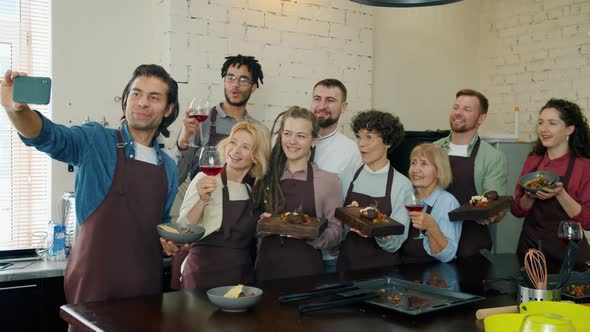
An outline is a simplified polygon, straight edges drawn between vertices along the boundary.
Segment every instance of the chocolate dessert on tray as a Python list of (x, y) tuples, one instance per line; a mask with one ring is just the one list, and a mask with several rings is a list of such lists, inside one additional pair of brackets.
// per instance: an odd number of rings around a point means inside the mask
[(273, 216), (262, 219), (257, 226), (257, 237), (274, 234), (279, 235), (283, 235), (312, 240), (319, 236), (327, 226), (326, 219), (320, 218), (313, 218), (297, 209), (295, 211), (283, 213), (279, 216)]
[(347, 207), (337, 208), (335, 211), (335, 217), (352, 228), (357, 229), (360, 233), (369, 237), (392, 235), (399, 235), (404, 233), (404, 225), (392, 219), (388, 216), (382, 213), (375, 207), (370, 206), (365, 208), (359, 207)]

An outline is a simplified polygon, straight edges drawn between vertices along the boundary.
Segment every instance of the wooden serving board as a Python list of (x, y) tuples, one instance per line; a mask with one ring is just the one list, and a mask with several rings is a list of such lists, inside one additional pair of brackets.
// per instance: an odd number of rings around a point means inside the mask
[(364, 235), (370, 237), (392, 235), (399, 235), (404, 233), (405, 226), (402, 224), (386, 216), (385, 222), (378, 223), (374, 223), (371, 221), (360, 217), (360, 213), (361, 207), (343, 207), (335, 209), (335, 217), (352, 228), (356, 229)]
[(509, 208), (513, 202), (513, 196), (501, 196), (496, 200), (489, 202), (487, 206), (483, 207), (479, 207), (473, 206), (467, 203), (454, 210), (450, 211), (448, 214), (450, 221), (478, 220), (488, 218), (493, 216), (505, 209)]
[(274, 234), (281, 235), (288, 235), (312, 240), (318, 237), (327, 226), (327, 221), (323, 218), (315, 218), (310, 223), (294, 224), (283, 220), (278, 216), (273, 216), (271, 217), (263, 218), (257, 225), (257, 237)]

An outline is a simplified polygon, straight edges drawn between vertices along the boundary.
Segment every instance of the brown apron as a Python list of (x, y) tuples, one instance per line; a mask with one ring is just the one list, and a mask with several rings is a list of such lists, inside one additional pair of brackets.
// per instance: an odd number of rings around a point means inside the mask
[(253, 267), (254, 263), (252, 255), (258, 216), (253, 214), (253, 205), (251, 199), (230, 201), (225, 167), (221, 174), (223, 185), (223, 215), (221, 228), (196, 244), (190, 251), (182, 275), (182, 289), (201, 289), (212, 288), (225, 285), (243, 284), (254, 281)]
[[(182, 263), (188, 255), (188, 252), (183, 252), (171, 257), (171, 264), (170, 268), (171, 278), (171, 288), (175, 290), (179, 290), (183, 288), (181, 284), (180, 278), (181, 274), (181, 267)], [(217, 134), (216, 129), (217, 110), (217, 106), (213, 107), (209, 116), (210, 120), (210, 124), (209, 139), (207, 144), (215, 146), (222, 140), (229, 136), (224, 134)], [(190, 171), (190, 179), (192, 180), (200, 170), (198, 163), (196, 163), (195, 168)]]
[[(461, 205), (468, 203), (472, 196), (478, 195), (474, 180), (474, 175), (475, 159), (479, 149), (481, 139), (478, 137), (477, 141), (471, 153), (470, 157), (449, 156), (450, 164), (452, 172), (452, 182), (447, 189), (458, 200)], [(461, 236), (458, 244), (457, 257), (467, 257), (475, 255), (479, 255), (480, 250), (484, 248), (490, 250), (492, 247), (491, 235), (487, 225), (481, 225), (473, 221), (463, 221)]]
[[(324, 270), (321, 251), (314, 248), (308, 244), (306, 240), (283, 237), (276, 235), (270, 235), (263, 238), (260, 245), (255, 268), (257, 281), (301, 276), (322, 274)], [(315, 197), (313, 181), (314, 181), (313, 170), (310, 162), (308, 163), (307, 174), (307, 181), (302, 181), (290, 179), (281, 180), (281, 187), (284, 193), (286, 205), (285, 210), (290, 212), (300, 208), (311, 217), (316, 217)]]
[(126, 158), (121, 133), (118, 131), (117, 163), (111, 187), (103, 202), (83, 223), (75, 245), (69, 258), (65, 273), (65, 291), (68, 303), (81, 303), (159, 293), (162, 288), (162, 251), (156, 226), (162, 222), (162, 215), (168, 192), (168, 184), (164, 166), (157, 166), (144, 162)]
[[(411, 225), (408, 234), (408, 238), (402, 245), (400, 250), (401, 254), (401, 258), (404, 264), (427, 263), (437, 261), (433, 257), (428, 254), (423, 245), (424, 239), (414, 239), (420, 234), (420, 230), (416, 228)], [(429, 214), (431, 213), (433, 207), (426, 205), (426, 213)]]
[[(353, 270), (395, 266), (401, 263), (400, 255), (397, 252), (391, 253), (384, 250), (377, 244), (374, 238), (364, 238), (353, 232), (348, 232), (344, 240), (341, 245), (336, 268), (337, 272), (343, 272)], [(364, 207), (376, 204), (381, 212), (389, 216), (392, 212), (391, 201), (391, 191), (394, 175), (394, 168), (390, 166), (387, 179), (385, 196), (381, 197), (372, 197), (367, 195), (354, 192), (353, 189), (354, 182), (358, 177), (364, 166), (363, 164), (356, 172), (349, 186), (344, 205), (346, 206), (352, 203), (352, 201), (357, 201), (360, 206)]]
[[(529, 248), (537, 248), (537, 244), (540, 239), (542, 249), (547, 261), (547, 265), (558, 269), (567, 252), (567, 246), (561, 244), (557, 236), (560, 221), (571, 219), (563, 209), (555, 197), (545, 200), (535, 200), (531, 212), (525, 219), (518, 243), (517, 252), (518, 256), (522, 260)], [(586, 261), (590, 260), (590, 247), (585, 237), (578, 243), (579, 247), (576, 259), (576, 266), (584, 267)], [(572, 156), (569, 161), (565, 175), (560, 178), (563, 183), (563, 190), (567, 190), (570, 177), (576, 158)], [(542, 159), (534, 170), (536, 171)]]

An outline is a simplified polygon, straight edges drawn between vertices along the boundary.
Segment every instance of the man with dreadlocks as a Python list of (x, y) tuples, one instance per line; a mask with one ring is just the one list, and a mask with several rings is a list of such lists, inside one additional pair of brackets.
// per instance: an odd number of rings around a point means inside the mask
[[(230, 135), (233, 126), (242, 121), (254, 123), (258, 122), (247, 113), (246, 106), (251, 95), (259, 86), (259, 82), (263, 85), (263, 74), (261, 66), (253, 56), (244, 56), (239, 54), (236, 56), (227, 56), (221, 70), (221, 76), (224, 82), (224, 90), (225, 100), (212, 108), (207, 120), (201, 124), (205, 127), (210, 126), (209, 134), (202, 143), (199, 135), (195, 135), (199, 129), (199, 124), (197, 120), (189, 117), (189, 110), (185, 111), (182, 127), (176, 144), (171, 153), (178, 166), (180, 187), (172, 208), (173, 221), (177, 216), (190, 182), (199, 171), (199, 148), (189, 146), (189, 138), (194, 137), (193, 146), (214, 145)], [(171, 272), (171, 289), (181, 289), (181, 265), (188, 253), (184, 253), (172, 257)]]
[(201, 124), (210, 128), (209, 136), (204, 138), (205, 142), (200, 142), (200, 135), (195, 135), (199, 129), (199, 124), (197, 120), (189, 117), (189, 110), (185, 111), (182, 128), (172, 153), (179, 169), (180, 183), (184, 182), (189, 174), (191, 180), (198, 171), (198, 148), (189, 146), (189, 138), (194, 137), (194, 145), (200, 146), (205, 145), (215, 145), (220, 141), (228, 136), (235, 124), (241, 121), (258, 122), (247, 113), (246, 106), (251, 95), (259, 86), (259, 82), (263, 85), (263, 73), (260, 65), (254, 56), (244, 56), (239, 54), (235, 56), (227, 56), (221, 70), (221, 76), (224, 81), (224, 89), (225, 101), (213, 107), (207, 120)]

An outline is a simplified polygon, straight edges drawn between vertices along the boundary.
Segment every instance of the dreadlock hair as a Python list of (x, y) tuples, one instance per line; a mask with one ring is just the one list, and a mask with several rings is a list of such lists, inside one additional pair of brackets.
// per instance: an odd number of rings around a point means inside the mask
[(137, 78), (142, 76), (147, 77), (155, 77), (167, 84), (167, 102), (166, 107), (174, 105), (172, 113), (168, 117), (164, 117), (156, 131), (154, 138), (158, 137), (160, 133), (165, 137), (169, 137), (170, 133), (167, 128), (176, 120), (179, 112), (178, 89), (178, 84), (163, 67), (153, 64), (143, 64), (136, 68), (130, 80), (124, 88), (121, 99), (122, 101), (122, 107), (123, 115), (121, 118), (121, 122), (126, 121), (125, 114), (129, 93), (133, 83)]
[(239, 54), (236, 56), (231, 56), (225, 57), (226, 60), (223, 65), (221, 71), (221, 77), (223, 78), (226, 76), (228, 68), (233, 65), (237, 65), (238, 69), (242, 65), (248, 66), (247, 67), (252, 76), (252, 83), (256, 83), (257, 89), (259, 86), (258, 80), (263, 85), (263, 73), (260, 65), (256, 59), (252, 56), (244, 56)]
[[(566, 126), (574, 126), (574, 132), (569, 136), (568, 143), (569, 150), (572, 156), (590, 158), (590, 130), (588, 122), (586, 118), (577, 104), (566, 100), (552, 98), (542, 107), (539, 114), (543, 112), (545, 109), (552, 108), (558, 111), (560, 119), (564, 121)], [(539, 137), (529, 155), (544, 155), (547, 150), (543, 145)]]
[[(282, 147), (282, 135), (285, 125), (286, 119), (303, 119), (311, 122), (311, 136), (316, 139), (319, 135), (319, 123), (314, 113), (304, 108), (293, 106), (286, 111), (279, 114), (273, 124), (271, 134), (277, 134), (276, 140), (271, 152), (269, 172), (263, 177), (262, 181), (257, 181), (254, 186), (253, 191), (254, 202), (256, 207), (270, 213), (275, 214), (283, 212), (285, 205), (285, 198), (280, 183), (280, 179), (284, 171), (287, 162), (287, 158)], [(311, 152), (308, 160), (312, 161), (316, 147), (311, 147)], [(279, 119), (281, 119), (280, 127), (275, 133), (275, 127)]]

